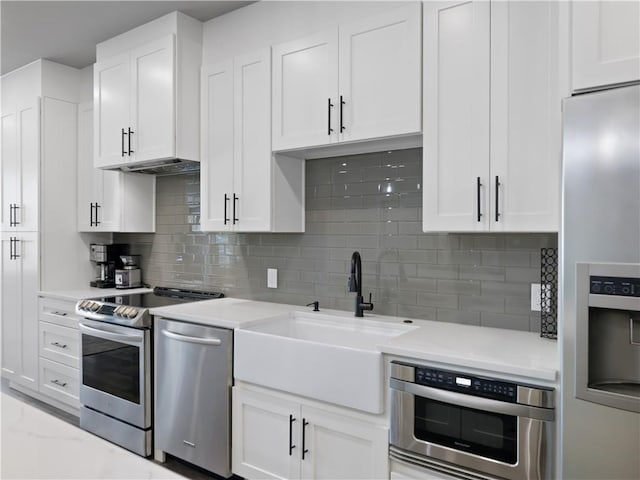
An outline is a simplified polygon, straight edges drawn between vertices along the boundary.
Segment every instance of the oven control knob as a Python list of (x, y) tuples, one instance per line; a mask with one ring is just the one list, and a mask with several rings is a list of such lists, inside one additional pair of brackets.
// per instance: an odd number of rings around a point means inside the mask
[(114, 310), (114, 314), (117, 316), (123, 316), (124, 311), (126, 307), (120, 306), (119, 306)]
[(129, 308), (128, 311), (128, 318), (133, 318), (137, 315), (138, 311), (136, 308)]
[(96, 302), (90, 302), (89, 309), (94, 312), (98, 311), (100, 307), (100, 305)]
[(78, 305), (78, 309), (80, 310), (84, 310), (85, 306), (87, 302), (88, 301), (85, 300), (81, 301)]

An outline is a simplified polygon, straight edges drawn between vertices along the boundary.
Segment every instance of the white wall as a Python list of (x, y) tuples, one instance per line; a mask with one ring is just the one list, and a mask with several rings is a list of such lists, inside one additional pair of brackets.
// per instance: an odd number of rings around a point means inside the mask
[(344, 2), (322, 1), (261, 1), (213, 19), (204, 24), (203, 35), (203, 65), (213, 64), (237, 55), (298, 38), (326, 28), (335, 27), (339, 24), (396, 7), (400, 7), (409, 2)]

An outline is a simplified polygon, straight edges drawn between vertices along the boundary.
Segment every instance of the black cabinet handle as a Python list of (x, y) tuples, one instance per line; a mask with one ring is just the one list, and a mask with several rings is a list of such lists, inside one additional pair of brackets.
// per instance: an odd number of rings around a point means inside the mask
[(496, 176), (495, 179), (495, 222), (498, 222), (499, 220), (500, 215), (499, 210), (499, 189), (500, 185), (499, 176)]
[(333, 131), (333, 129), (331, 127), (331, 109), (334, 105), (331, 103), (331, 99), (329, 97), (328, 99), (328, 129), (327, 134), (330, 135)]
[(123, 127), (121, 131), (121, 156), (124, 157), (126, 153), (124, 143), (125, 142), (124, 138), (126, 134), (126, 133)]
[(343, 120), (343, 107), (345, 104), (342, 94), (340, 97), (340, 133), (342, 133), (346, 128), (344, 127)]
[(90, 226), (94, 226), (94, 203), (90, 203)]
[(224, 225), (226, 225), (227, 224), (229, 220), (227, 216), (227, 204), (229, 200), (229, 198), (227, 194), (225, 192), (224, 197)]
[(295, 447), (296, 446), (292, 444), (293, 424), (296, 420), (290, 413), (289, 418), (289, 456), (291, 456), (292, 452)]
[(480, 222), (481, 220), (482, 213), (481, 212), (481, 204), (480, 206), (481, 199), (481, 195), (480, 190), (482, 186), (481, 180), (480, 177), (477, 177), (477, 181), (476, 185), (477, 189), (477, 221)]
[(17, 237), (10, 237), (10, 260), (16, 260), (20, 257), (17, 253), (17, 245), (18, 241)]
[(133, 133), (135, 132), (130, 129), (132, 128), (128, 128), (128, 153), (129, 157), (130, 155), (135, 152), (131, 149), (131, 135), (135, 134)]
[(20, 224), (21, 223), (17, 221), (17, 211), (20, 207), (16, 204), (10, 204), (10, 225), (11, 227), (16, 226)]
[(310, 423), (303, 418), (302, 431), (302, 460), (306, 459), (305, 458), (305, 454), (309, 452), (309, 450), (305, 448), (306, 440), (305, 438), (306, 434), (306, 426)]
[(95, 226), (99, 226), (101, 222), (99, 220), (99, 211), (98, 209), (102, 207), (96, 202), (95, 205)]
[(234, 192), (233, 197), (233, 209), (232, 211), (233, 215), (232, 217), (233, 221), (234, 226), (238, 220), (239, 222), (239, 218), (236, 217), (236, 203), (239, 199), (239, 198)]

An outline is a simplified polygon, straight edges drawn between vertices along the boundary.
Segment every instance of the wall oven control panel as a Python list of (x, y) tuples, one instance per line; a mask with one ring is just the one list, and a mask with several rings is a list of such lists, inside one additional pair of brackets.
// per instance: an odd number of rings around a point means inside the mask
[(601, 276), (590, 276), (590, 293), (595, 294), (634, 297), (640, 297), (640, 278), (621, 277)]
[(415, 383), (427, 386), (488, 398), (515, 403), (517, 400), (517, 385), (513, 383), (473, 376), (437, 369), (422, 367), (415, 368)]

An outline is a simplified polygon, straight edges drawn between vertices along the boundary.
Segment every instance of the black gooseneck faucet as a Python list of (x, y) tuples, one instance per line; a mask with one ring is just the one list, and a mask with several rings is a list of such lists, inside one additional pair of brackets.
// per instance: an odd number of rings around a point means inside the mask
[(355, 317), (363, 317), (363, 311), (366, 310), (370, 311), (373, 310), (373, 304), (371, 301), (371, 292), (369, 295), (369, 302), (364, 302), (362, 294), (362, 272), (361, 257), (358, 251), (356, 251), (352, 254), (351, 261), (350, 275), (348, 283), (349, 291), (357, 293), (355, 301)]

